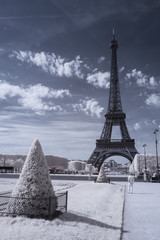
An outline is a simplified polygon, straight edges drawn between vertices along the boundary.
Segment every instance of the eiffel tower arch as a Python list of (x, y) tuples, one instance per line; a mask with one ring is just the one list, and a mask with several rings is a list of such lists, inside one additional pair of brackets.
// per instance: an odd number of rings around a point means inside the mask
[[(109, 97), (108, 110), (105, 116), (105, 121), (103, 129), (100, 138), (96, 140), (96, 147), (89, 159), (87, 163), (93, 165), (99, 169), (104, 161), (109, 157), (114, 156), (121, 156), (127, 158), (131, 162), (133, 161), (134, 157), (138, 152), (135, 147), (135, 143), (134, 139), (131, 139), (129, 134), (125, 120), (127, 115), (123, 112), (122, 108), (120, 92), (118, 76), (117, 57), (118, 42), (115, 38), (114, 31), (113, 33), (113, 38), (111, 41), (110, 47), (112, 52), (111, 57), (111, 67), (110, 86)], [(121, 139), (111, 139), (112, 131), (114, 126), (119, 126), (121, 135)]]

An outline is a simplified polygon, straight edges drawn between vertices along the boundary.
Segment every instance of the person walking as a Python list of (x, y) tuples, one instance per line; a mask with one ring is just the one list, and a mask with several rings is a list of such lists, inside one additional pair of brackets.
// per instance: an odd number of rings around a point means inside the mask
[(130, 174), (128, 177), (128, 193), (132, 193), (133, 195), (133, 186), (135, 179), (134, 174)]

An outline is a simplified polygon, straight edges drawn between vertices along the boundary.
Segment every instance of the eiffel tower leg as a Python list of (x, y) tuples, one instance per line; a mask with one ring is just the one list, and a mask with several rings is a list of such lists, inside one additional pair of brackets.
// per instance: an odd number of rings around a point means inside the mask
[(104, 126), (100, 139), (111, 139), (112, 129), (112, 125), (114, 124), (110, 121), (106, 121), (104, 125)]
[(122, 139), (126, 140), (130, 139), (130, 138), (127, 127), (125, 121), (121, 122), (120, 123), (120, 127), (122, 138)]
[(96, 149), (95, 149), (91, 155), (87, 163), (88, 164), (93, 164), (91, 165), (95, 166), (96, 162), (97, 159), (100, 153), (101, 152), (97, 152)]
[(100, 168), (106, 157), (103, 153), (102, 155), (102, 152), (96, 150), (98, 149), (96, 148), (90, 157), (87, 163), (87, 164), (91, 164), (97, 168), (98, 168), (98, 172), (100, 169)]

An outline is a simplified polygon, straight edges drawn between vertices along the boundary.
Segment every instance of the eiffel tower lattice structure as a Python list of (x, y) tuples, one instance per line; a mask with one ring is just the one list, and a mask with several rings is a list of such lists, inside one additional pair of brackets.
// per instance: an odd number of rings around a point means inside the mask
[[(121, 156), (127, 158), (131, 163), (133, 160), (136, 153), (138, 153), (135, 147), (135, 143), (134, 139), (131, 139), (127, 128), (125, 120), (126, 116), (122, 109), (121, 98), (120, 93), (118, 76), (117, 57), (117, 52), (118, 44), (113, 31), (113, 39), (111, 42), (110, 47), (112, 52), (111, 61), (110, 89), (109, 96), (108, 110), (105, 116), (105, 122), (100, 139), (96, 139), (96, 147), (89, 159), (87, 163), (93, 165), (99, 169), (104, 161), (109, 157), (114, 156)], [(113, 126), (119, 126), (121, 135), (121, 139), (111, 139), (112, 134)]]

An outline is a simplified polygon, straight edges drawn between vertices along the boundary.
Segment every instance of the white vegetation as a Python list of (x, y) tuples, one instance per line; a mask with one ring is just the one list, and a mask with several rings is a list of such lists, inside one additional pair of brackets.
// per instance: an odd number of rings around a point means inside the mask
[(80, 170), (85, 171), (86, 163), (84, 162), (82, 162), (81, 167), (82, 169)]
[[(130, 172), (133, 173), (139, 173), (144, 172), (145, 166), (145, 159), (144, 154), (136, 154), (132, 163), (130, 166)], [(146, 157), (146, 162), (147, 170), (151, 172), (151, 173), (156, 170), (157, 163), (156, 156), (157, 155), (151, 155), (147, 154)], [(159, 166), (160, 164), (160, 155), (158, 158)]]
[(104, 170), (104, 164), (102, 164), (102, 165), (99, 172), (97, 179), (97, 181), (95, 182), (102, 183), (108, 182), (105, 171)]
[[(26, 158), (26, 155), (18, 155), (0, 154), (0, 166), (13, 166), (15, 172), (21, 172), (22, 168)], [(45, 154), (46, 162), (47, 160), (48, 167), (62, 167), (63, 169), (67, 169), (68, 167), (68, 160), (67, 158), (59, 157), (47, 154)]]
[(24, 165), (25, 158), (26, 160), (26, 155), (15, 155), (9, 154), (11, 155), (7, 154), (0, 154), (0, 165), (2, 166), (6, 166), (4, 165), (8, 166), (12, 166), (16, 167), (15, 166), (18, 162), (22, 162)]
[(85, 172), (90, 173), (92, 173), (92, 164), (86, 164), (85, 171)]
[(24, 160), (20, 158), (18, 159), (14, 162), (14, 171), (17, 172), (21, 172), (24, 164)]
[(98, 169), (96, 167), (92, 166), (92, 173), (97, 173), (98, 175)]
[(92, 173), (97, 173), (98, 171), (97, 167), (96, 169), (92, 164), (86, 164), (85, 168), (85, 172), (87, 173), (94, 174)]
[(86, 164), (85, 162), (78, 160), (80, 161), (72, 161), (68, 162), (68, 169), (69, 171), (74, 173), (81, 172), (81, 171), (86, 173), (89, 174), (97, 173), (98, 172), (97, 167), (96, 169), (93, 165), (92, 167), (92, 164)]
[(84, 162), (80, 161), (72, 161), (68, 162), (68, 170), (72, 172), (83, 171), (85, 170), (85, 166), (86, 164)]
[[(38, 140), (35, 140), (32, 145), (29, 152), (22, 170), (22, 172), (12, 194), (12, 197), (17, 197), (14, 199), (10, 200), (7, 207), (7, 212), (15, 214), (18, 212), (19, 214), (37, 217), (45, 217), (48, 215), (49, 205), (49, 198), (52, 197), (52, 207), (50, 210), (52, 215), (56, 209), (56, 201), (53, 188), (49, 174), (47, 163), (44, 156), (41, 146)], [(18, 200), (16, 198), (20, 198)]]
[(3, 166), (13, 166), (14, 168), (14, 172), (21, 172), (22, 168), (23, 167), (26, 156), (24, 155), (6, 155), (0, 154), (0, 165)]

